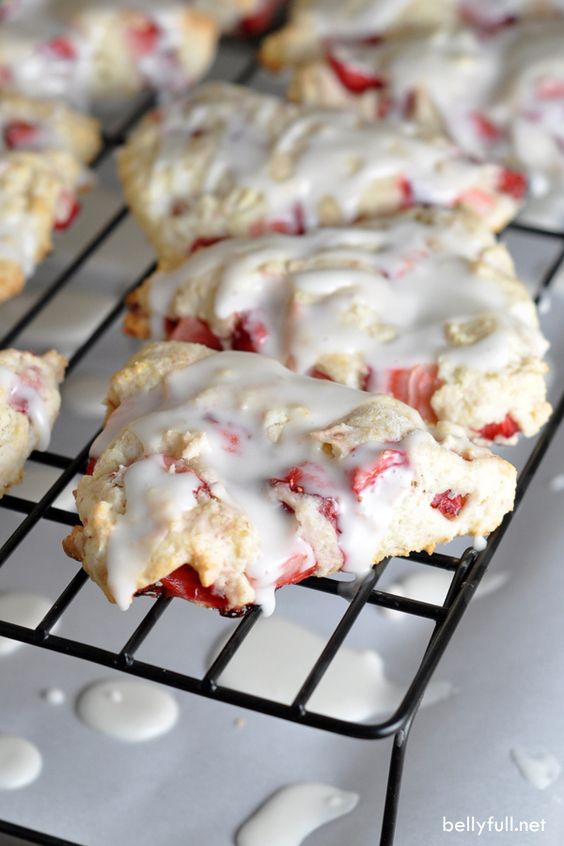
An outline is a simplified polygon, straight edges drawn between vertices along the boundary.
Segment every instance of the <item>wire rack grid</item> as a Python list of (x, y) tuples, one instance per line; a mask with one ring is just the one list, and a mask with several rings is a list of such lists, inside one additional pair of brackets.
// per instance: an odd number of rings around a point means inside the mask
[[(373, 740), (393, 736), (380, 838), (380, 846), (391, 846), (394, 839), (402, 774), (410, 729), (427, 685), (494, 554), (514, 519), (515, 511), (507, 515), (499, 528), (490, 536), (486, 549), (480, 552), (470, 547), (460, 557), (446, 554), (414, 554), (408, 559), (426, 567), (440, 568), (453, 574), (449, 589), (442, 606), (381, 591), (377, 586), (389, 562), (384, 560), (359, 583), (344, 612), (290, 705), (221, 685), (221, 675), (259, 619), (260, 608), (252, 608), (243, 617), (205, 674), (199, 678), (136, 659), (138, 650), (172, 602), (171, 598), (158, 597), (119, 651), (111, 651), (95, 645), (51, 633), (89, 579), (82, 569), (77, 571), (35, 629), (0, 620), (0, 635), (42, 648), (69, 655), (181, 690), (308, 726), (354, 738)], [(377, 723), (351, 722), (314, 712), (307, 707), (310, 699), (365, 606), (374, 605), (432, 621), (434, 625), (425, 650), (402, 701), (391, 716)], [(56, 480), (38, 502), (7, 494), (0, 502), (0, 508), (26, 515), (0, 548), (0, 568), (42, 520), (70, 527), (79, 522), (76, 513), (54, 506), (54, 502), (77, 474), (85, 471), (90, 441), (73, 457), (52, 452), (32, 453), (31, 460), (60, 471)], [(31, 307), (8, 330), (0, 342), (2, 348), (13, 345), (53, 299), (74, 280), (81, 269), (92, 258), (129, 214), (124, 205), (97, 229), (76, 257), (51, 281)], [(518, 481), (516, 509), (520, 504), (564, 416), (564, 393), (557, 403), (552, 418), (534, 444)], [(75, 350), (69, 362), (68, 372), (72, 372), (121, 317), (126, 296), (155, 268), (151, 264), (121, 295), (111, 310)], [(508, 229), (557, 241), (558, 253), (543, 277), (536, 297), (540, 299), (564, 264), (564, 233), (513, 222)], [(105, 162), (153, 103), (147, 98), (125, 118), (117, 130), (104, 133), (104, 144), (95, 161), (94, 168)], [(41, 844), (74, 844), (0, 819), (0, 831)], [(298, 587), (312, 592), (339, 593), (339, 582), (330, 578), (307, 578)], [(232, 81), (253, 85), (258, 71), (251, 48), (243, 68)]]

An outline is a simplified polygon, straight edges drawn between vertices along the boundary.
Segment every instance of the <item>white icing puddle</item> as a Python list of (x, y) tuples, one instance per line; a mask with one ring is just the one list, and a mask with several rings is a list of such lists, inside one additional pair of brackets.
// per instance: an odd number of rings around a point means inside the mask
[[(30, 325), (25, 334), (25, 342), (36, 347), (55, 347), (64, 353), (74, 349), (91, 333), (106, 313), (110, 311), (116, 300), (110, 295), (97, 292), (68, 290), (60, 293), (54, 301), (47, 305)], [(25, 293), (13, 300), (3, 304), (0, 327), (6, 329), (27, 311), (37, 298), (37, 294)]]
[[(453, 572), (432, 568), (426, 569), (408, 574), (392, 584), (385, 589), (387, 593), (418, 600), (429, 604), (442, 605), (446, 597), (453, 576)], [(508, 573), (486, 573), (476, 591), (475, 597), (483, 597), (494, 592), (504, 585), (508, 579)], [(396, 610), (381, 607), (381, 612), (391, 619), (398, 620), (407, 619), (408, 615)]]
[(76, 706), (78, 716), (89, 727), (116, 739), (132, 743), (148, 741), (169, 731), (178, 720), (178, 706), (176, 700), (167, 692), (155, 686), (143, 682), (128, 680), (97, 682), (84, 690), (79, 696)]
[(302, 783), (290, 785), (274, 793), (248, 821), (244, 823), (237, 834), (236, 841), (237, 846), (300, 846), (306, 837), (319, 827), (352, 811), (357, 805), (359, 798), (358, 794), (320, 783)]
[(561, 765), (557, 758), (552, 754), (544, 750), (532, 750), (521, 747), (516, 747), (510, 750), (511, 758), (525, 780), (534, 787), (540, 790), (544, 790), (554, 783), (559, 777), (561, 773)]
[[(50, 608), (52, 603), (43, 596), (29, 593), (8, 592), (0, 594), (0, 620), (16, 624), (30, 628), (34, 628), (38, 625)], [(0, 656), (5, 656), (12, 653), (24, 645), (19, 641), (0, 636)]]
[(77, 415), (87, 418), (99, 419), (101, 421), (105, 413), (105, 407), (103, 403), (108, 387), (109, 378), (105, 376), (88, 375), (70, 376), (65, 383), (63, 390), (63, 401), (66, 407)]
[(36, 746), (25, 739), (17, 736), (7, 735), (0, 735), (0, 789), (8, 790), (17, 789), (27, 786), (39, 776), (42, 768), (42, 757)]
[(549, 487), (552, 492), (559, 493), (564, 491), (564, 473), (556, 475), (552, 477), (549, 483)]
[[(219, 679), (222, 685), (238, 689), (257, 696), (276, 700), (286, 704), (291, 703), (327, 641), (305, 628), (279, 617), (259, 620)], [(393, 711), (402, 700), (404, 689), (386, 679), (383, 658), (373, 650), (356, 650), (342, 646), (307, 705), (309, 710), (333, 717), (351, 721), (364, 721)], [(452, 688), (448, 683), (434, 682), (429, 685), (423, 704), (432, 704), (451, 695)]]
[[(10, 492), (15, 496), (37, 502), (56, 481), (61, 474), (61, 470), (30, 461), (26, 465), (24, 478), (20, 483), (12, 488)], [(72, 492), (76, 487), (80, 477), (77, 475), (53, 502), (54, 507), (69, 511), (76, 511), (75, 501)]]

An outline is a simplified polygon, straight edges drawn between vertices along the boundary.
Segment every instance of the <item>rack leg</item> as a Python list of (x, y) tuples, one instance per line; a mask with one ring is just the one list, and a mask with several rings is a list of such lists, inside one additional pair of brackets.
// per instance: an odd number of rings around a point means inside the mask
[(386, 794), (380, 841), (380, 846), (392, 846), (395, 834), (402, 776), (405, 757), (405, 752), (411, 726), (411, 720), (409, 723), (394, 735), (393, 746), (391, 755)]

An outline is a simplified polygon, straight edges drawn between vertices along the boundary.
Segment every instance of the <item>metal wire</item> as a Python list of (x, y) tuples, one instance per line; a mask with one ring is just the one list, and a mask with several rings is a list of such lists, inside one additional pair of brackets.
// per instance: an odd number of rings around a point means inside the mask
[[(70, 655), (178, 689), (301, 724), (360, 739), (376, 739), (394, 736), (380, 844), (390, 846), (393, 841), (407, 738), (423, 693), (486, 569), (514, 518), (513, 511), (489, 538), (487, 548), (479, 553), (470, 548), (461, 556), (418, 553), (408, 557), (419, 564), (453, 572), (452, 583), (442, 606), (387, 593), (375, 587), (388, 562), (381, 563), (358, 585), (351, 600), (291, 704), (285, 704), (221, 685), (221, 676), (261, 616), (259, 607), (247, 611), (202, 679), (138, 660), (135, 655), (173, 601), (163, 597), (156, 599), (121, 649), (114, 652), (51, 633), (54, 624), (61, 619), (89, 579), (82, 569), (77, 571), (35, 630), (0, 620), (0, 634), (41, 648)], [(401, 703), (393, 714), (380, 722), (364, 723), (334, 718), (308, 710), (309, 701), (365, 606), (376, 605), (435, 622), (424, 654)], [(61, 471), (53, 485), (37, 503), (15, 495), (6, 495), (0, 502), (0, 507), (26, 516), (0, 548), (0, 568), (42, 519), (69, 527), (78, 523), (78, 514), (56, 507), (53, 503), (77, 473), (84, 471), (89, 449), (88, 443), (73, 458), (50, 452), (32, 454), (31, 460)], [(46, 305), (74, 280), (82, 267), (124, 221), (129, 211), (123, 206), (95, 234), (76, 258), (54, 279), (41, 296), (1, 339), (0, 347), (12, 344), (41, 312)], [(553, 415), (536, 442), (518, 479), (516, 509), (520, 504), (564, 416), (564, 393)], [(155, 266), (147, 268), (76, 350), (68, 364), (71, 371), (114, 325), (123, 310), (125, 297)], [(515, 222), (507, 229), (559, 240), (562, 247), (541, 281), (538, 296), (549, 287), (564, 264), (564, 234)], [(104, 161), (151, 105), (150, 99), (137, 107), (115, 134), (104, 135), (104, 144), (95, 165)], [(0, 820), (0, 831), (45, 844), (68, 842)], [(308, 578), (298, 586), (313, 593), (338, 594), (341, 584), (330, 578)], [(249, 82), (257, 68), (251, 57), (236, 82)]]

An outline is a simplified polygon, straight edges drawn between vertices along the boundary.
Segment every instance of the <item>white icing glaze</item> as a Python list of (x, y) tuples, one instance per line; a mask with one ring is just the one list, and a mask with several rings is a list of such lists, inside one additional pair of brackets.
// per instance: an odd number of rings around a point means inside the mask
[(64, 691), (59, 688), (47, 688), (41, 692), (41, 696), (44, 701), (51, 705), (57, 706), (62, 704), (66, 701), (66, 697)]
[[(205, 193), (227, 198), (235, 185), (238, 190), (226, 202), (226, 213), (233, 213), (231, 206), (244, 205), (239, 195), (265, 199), (265, 221), (292, 222), (298, 206), (306, 229), (315, 228), (321, 220), (321, 208), (329, 196), (338, 207), (343, 221), (352, 222), (370, 210), (370, 190), (376, 184), (388, 186), (392, 208), (401, 208), (406, 184), (409, 188), (410, 203), (452, 207), (478, 189), (491, 211), (506, 206), (510, 199), (497, 193), (500, 167), (475, 162), (442, 137), (431, 138), (419, 133), (415, 126), (401, 121), (368, 121), (353, 112), (296, 107), (270, 96), (225, 85), (221, 93), (217, 86), (207, 102), (204, 87), (196, 95), (159, 112), (160, 147), (152, 179), (146, 190), (150, 214), (156, 216), (172, 213), (177, 204)], [(197, 163), (201, 135), (214, 131), (204, 165)], [(174, 193), (163, 189), (163, 185), (174, 185)], [(190, 156), (191, 144), (195, 152), (195, 163)]]
[(246, 821), (236, 834), (236, 846), (300, 846), (306, 837), (319, 827), (352, 811), (357, 805), (359, 798), (358, 794), (346, 791), (322, 783), (302, 783), (290, 785), (278, 791), (268, 798), (255, 814)]
[(482, 536), (474, 536), (473, 541), (473, 549), (479, 552), (484, 551), (487, 547), (487, 539)]
[(0, 738), (0, 790), (11, 790), (25, 787), (34, 781), (40, 774), (42, 767), (42, 757), (36, 746), (26, 739), (14, 735), (2, 734)]
[(511, 758), (525, 780), (534, 787), (540, 790), (544, 790), (554, 783), (559, 777), (561, 773), (561, 765), (557, 758), (550, 752), (543, 750), (532, 750), (521, 747), (515, 747), (510, 752)]
[(361, 95), (368, 113), (375, 114), (383, 101), (388, 114), (403, 117), (414, 91), (424, 94), (423, 108), (427, 117), (431, 114), (463, 150), (472, 155), (495, 160), (517, 162), (530, 172), (532, 194), (547, 194), (556, 173), (564, 173), (564, 96), (560, 93), (541, 94), (543, 84), (564, 85), (564, 57), (561, 47), (564, 36), (564, 23), (558, 21), (536, 22), (510, 27), (487, 37), (469, 30), (439, 32), (412, 38), (407, 42), (394, 40), (378, 45), (344, 45), (333, 48), (333, 56), (343, 67), (383, 81), (385, 87), (380, 91), (372, 89)]
[(23, 371), (19, 374), (7, 367), (0, 366), (0, 387), (8, 394), (8, 401), (16, 406), (22, 403), (25, 407), (25, 413), (28, 417), (33, 431), (36, 437), (36, 448), (43, 451), (48, 448), (51, 435), (51, 424), (45, 403), (38, 387), (33, 383), (37, 380), (33, 373), (29, 374)]
[[(350, 475), (357, 467), (371, 467), (377, 455), (390, 447), (390, 443), (369, 443), (336, 462), (326, 455), (319, 440), (308, 437), (364, 403), (364, 395), (341, 385), (295, 376), (273, 360), (249, 353), (227, 352), (215, 354), (168, 375), (160, 387), (132, 398), (120, 405), (91, 449), (95, 457), (127, 426), (141, 441), (146, 457), (124, 469), (119, 480), (125, 486), (127, 510), (117, 518), (108, 546), (107, 559), (108, 582), (120, 608), (127, 608), (147, 566), (151, 552), (170, 523), (194, 506), (202, 480), (181, 466), (168, 466), (159, 453), (163, 432), (174, 430), (205, 434), (201, 457), (211, 493), (246, 514), (261, 543), (259, 554), (246, 571), (265, 614), (273, 612), (275, 587), (291, 562), (305, 572), (317, 561), (312, 546), (297, 535), (294, 521), (280, 505), (280, 488), (271, 481), (284, 479), (291, 468), (304, 468), (303, 487), (312, 495), (332, 500), (337, 508), (340, 534), (332, 527), (337, 545), (345, 556), (344, 569), (357, 573), (368, 571), (395, 510), (409, 492), (413, 473), (408, 460), (413, 446), (433, 436), (421, 427), (392, 445), (408, 462), (392, 466), (357, 494), (351, 489)], [(284, 432), (277, 441), (266, 436), (265, 423), (274, 426), (281, 413)]]
[(164, 689), (144, 682), (119, 679), (95, 683), (84, 690), (80, 695), (76, 704), (77, 714), (82, 721), (91, 728), (116, 739), (132, 743), (148, 741), (170, 731), (177, 721), (179, 710), (176, 700)]
[[(16, 592), (0, 593), (0, 620), (30, 628), (35, 628), (41, 621), (50, 608), (52, 603), (46, 598), (40, 595)], [(23, 645), (21, 642), (7, 637), (0, 637), (0, 656), (5, 656), (15, 651)]]
[[(250, 694), (290, 704), (325, 645), (325, 640), (316, 633), (276, 615), (268, 619), (260, 619), (219, 679), (221, 685), (246, 692)], [(365, 721), (391, 714), (401, 701), (404, 690), (387, 679), (383, 658), (373, 650), (359, 650), (341, 647), (320, 684), (307, 704), (309, 710), (339, 719), (351, 721)], [(423, 705), (433, 704), (448, 697), (453, 689), (449, 683), (439, 681), (429, 684)]]
[[(162, 339), (166, 317), (176, 318), (188, 315), (203, 318), (227, 348), (239, 314), (258, 320), (267, 333), (259, 351), (277, 358), (300, 373), (309, 373), (324, 354), (358, 357), (372, 372), (369, 388), (387, 391), (388, 370), (437, 361), (440, 368), (467, 367), (492, 373), (530, 357), (541, 357), (549, 346), (539, 330), (534, 308), (523, 290), (506, 287), (507, 276), (496, 267), (488, 277), (488, 247), (494, 244), (482, 230), (471, 232), (457, 220), (429, 225), (413, 219), (404, 219), (381, 228), (372, 227), (319, 230), (302, 236), (269, 235), (253, 240), (229, 240), (194, 254), (178, 269), (156, 273), (150, 284), (149, 297), (152, 336)], [(465, 323), (475, 318), (487, 319), (486, 334), (461, 345), (446, 333), (448, 322)], [(349, 366), (349, 384), (354, 385), (358, 367)], [(483, 260), (479, 271), (474, 268), (478, 259)]]

